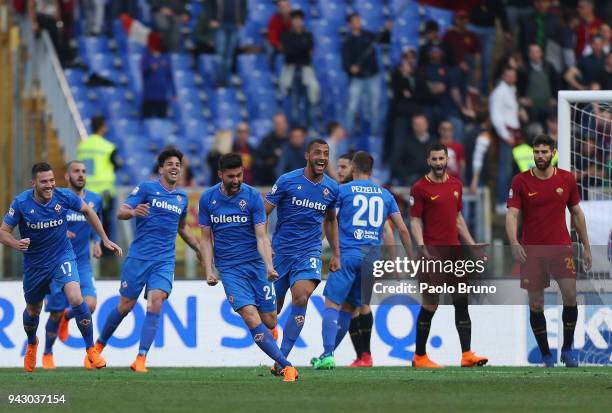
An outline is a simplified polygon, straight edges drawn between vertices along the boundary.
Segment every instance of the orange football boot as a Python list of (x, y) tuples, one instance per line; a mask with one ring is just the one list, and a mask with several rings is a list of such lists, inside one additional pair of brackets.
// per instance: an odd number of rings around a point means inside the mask
[(282, 371), (281, 373), (284, 377), (283, 381), (286, 382), (294, 382), (298, 380), (299, 376), (298, 372), (296, 368), (292, 366), (286, 366)]
[(488, 358), (484, 357), (477, 356), (474, 352), (470, 351), (462, 353), (461, 363), (461, 367), (477, 367), (484, 366), (488, 362)]
[(146, 356), (144, 355), (138, 355), (136, 359), (132, 364), (130, 367), (132, 371), (139, 373), (148, 373), (148, 369), (145, 368)]
[(429, 358), (426, 354), (421, 356), (415, 354), (412, 361), (412, 366), (415, 368), (440, 368), (444, 367), (436, 363), (429, 359)]
[(49, 354), (43, 354), (42, 362), (43, 368), (43, 369), (47, 370), (52, 369), (56, 369), (56, 366), (54, 362), (53, 354), (51, 353)]
[(87, 355), (89, 362), (90, 362), (92, 367), (99, 369), (103, 368), (107, 365), (105, 360), (97, 350), (95, 346), (93, 346), (87, 349)]
[(26, 350), (24, 358), (24, 368), (27, 372), (31, 372), (35, 369), (36, 365), (37, 346), (39, 342), (38, 337), (36, 340), (36, 344), (32, 345), (31, 344), (27, 344)]
[(65, 317), (69, 310), (65, 309), (61, 317), (58, 331), (57, 336), (62, 342), (66, 342), (68, 338), (69, 334), (69, 320)]

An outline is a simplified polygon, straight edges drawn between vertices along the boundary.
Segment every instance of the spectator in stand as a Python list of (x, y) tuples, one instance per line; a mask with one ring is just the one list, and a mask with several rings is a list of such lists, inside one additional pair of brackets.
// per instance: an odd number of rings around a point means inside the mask
[(29, 16), (31, 20), (32, 28), (35, 35), (39, 35), (42, 30), (47, 31), (50, 37), (61, 64), (64, 65), (69, 62), (69, 55), (68, 46), (64, 40), (63, 34), (64, 26), (61, 15), (61, 10), (59, 0), (29, 0), (28, 6)]
[(445, 120), (440, 123), (438, 130), (439, 136), (438, 142), (446, 146), (448, 150), (448, 164), (447, 168), (448, 174), (463, 181), (465, 174), (465, 152), (462, 144), (454, 140), (453, 132), (453, 125), (449, 120)]
[(69, 57), (69, 60), (73, 60), (76, 54), (76, 49), (73, 44), (74, 38), (74, 24), (75, 18), (76, 0), (60, 0), (60, 5), (61, 17), (63, 25), (63, 39), (67, 48), (67, 52)]
[(448, 59), (452, 65), (457, 65), (460, 69), (462, 84), (468, 84), (472, 85), (477, 89), (480, 82), (478, 70), (481, 64), (481, 52), (482, 48), (478, 36), (468, 30), (468, 13), (464, 10), (460, 10), (455, 13), (454, 21), (454, 25), (450, 27), (443, 37), (442, 44), (444, 45), (443, 50), (451, 51)]
[(595, 80), (595, 82), (600, 90), (612, 90), (612, 53), (608, 53), (606, 58), (606, 62), (604, 70)]
[(403, 141), (410, 131), (411, 119), (413, 114), (420, 110), (420, 104), (417, 90), (422, 89), (418, 84), (415, 72), (415, 54), (414, 50), (410, 49), (403, 52), (400, 64), (392, 73), (391, 80), (391, 86), (392, 96), (388, 111), (387, 120), (387, 127), (384, 148), (384, 160), (388, 161), (392, 159), (392, 154), (397, 152), (403, 144)]
[(306, 130), (301, 127), (293, 127), (290, 133), (289, 140), (283, 146), (280, 160), (277, 166), (276, 175), (280, 176), (285, 173), (304, 167), (306, 164), (305, 156), (306, 148), (305, 140), (306, 136)]
[(346, 131), (339, 122), (334, 121), (327, 123), (326, 129), (327, 137), (326, 141), (329, 147), (329, 160), (327, 170), (328, 175), (337, 180), (336, 172), (338, 160), (341, 155), (347, 151), (347, 135)]
[(471, 148), (471, 163), (469, 164), (471, 167), (471, 174), (469, 190), (473, 194), (477, 193), (479, 188), (486, 186), (486, 174), (488, 169), (487, 160), (488, 150), (491, 144), (493, 138), (490, 121), (487, 118), (479, 127), (474, 130), (475, 134), (475, 138), (473, 141), (473, 148)]
[(282, 153), (282, 148), (287, 139), (287, 133), (288, 127), (287, 120), (284, 114), (278, 113), (273, 118), (273, 130), (266, 136), (261, 141), (256, 151), (255, 160), (255, 181), (257, 185), (266, 186), (272, 186), (275, 182), (277, 178), (275, 171)]
[(112, 19), (116, 19), (122, 14), (126, 14), (135, 19), (139, 17), (138, 1), (130, 0), (110, 0), (111, 11)]
[(577, 12), (580, 17), (580, 24), (574, 29), (575, 35), (575, 54), (577, 58), (583, 57), (583, 52), (586, 47), (591, 41), (592, 37), (598, 33), (603, 22), (595, 15), (594, 4), (592, 0), (578, 0)]
[(542, 50), (538, 44), (531, 44), (529, 47), (527, 64), (518, 73), (518, 79), (517, 86), (519, 101), (523, 107), (527, 108), (530, 121), (535, 121), (544, 125), (549, 112), (551, 108), (556, 107), (556, 98), (559, 87), (557, 74), (549, 63), (543, 60)]
[(517, 99), (516, 86), (517, 77), (516, 70), (508, 66), (503, 72), (501, 80), (491, 94), (489, 98), (489, 111), (493, 128), (499, 140), (499, 151), (498, 166), (496, 188), (497, 193), (496, 198), (497, 203), (496, 208), (496, 214), (504, 214), (506, 210), (506, 202), (512, 176), (512, 149), (520, 135), (519, 104)]
[(506, 0), (506, 13), (509, 26), (511, 30), (515, 29), (520, 20), (531, 14), (534, 6), (539, 0)]
[(176, 94), (171, 71), (171, 62), (167, 55), (161, 53), (161, 44), (149, 44), (150, 48), (144, 53), (141, 62), (143, 88), (142, 97), (142, 118), (165, 118), (167, 114), (168, 98), (174, 99)]
[[(611, 49), (610, 44), (612, 39), (612, 35), (610, 27), (608, 24), (602, 24), (599, 30), (599, 34), (603, 41), (603, 50), (606, 55), (610, 53)], [(589, 43), (585, 48), (583, 52), (583, 56), (591, 55), (593, 51)]]
[(151, 11), (153, 16), (154, 28), (160, 33), (164, 50), (170, 53), (176, 53), (180, 50), (181, 36), (180, 30), (181, 24), (189, 22), (189, 15), (186, 8), (187, 0), (150, 0)]
[[(314, 111), (319, 100), (320, 88), (312, 64), (312, 58), (314, 43), (312, 34), (305, 29), (304, 20), (304, 13), (300, 10), (291, 11), (291, 30), (282, 34), (281, 39), (284, 61), (279, 83), (282, 94), (290, 97), (290, 122), (294, 125), (303, 125), (308, 127), (314, 118)], [(300, 108), (305, 105), (305, 110)]]
[(393, 162), (394, 166), (392, 174), (394, 185), (406, 186), (410, 186), (429, 171), (429, 167), (427, 164), (427, 149), (435, 142), (430, 134), (427, 118), (424, 114), (417, 113), (412, 116), (412, 134), (406, 139), (404, 144), (396, 154)]
[(574, 89), (579, 90), (588, 90), (592, 89), (592, 84), (601, 78), (602, 74), (605, 72), (606, 56), (603, 50), (604, 43), (602, 37), (597, 35), (590, 38), (592, 51), (590, 55), (581, 57), (576, 66), (572, 67), (565, 73), (564, 78), (569, 85)]
[(219, 86), (226, 86), (232, 71), (234, 57), (238, 43), (238, 33), (240, 28), (244, 26), (247, 14), (247, 0), (209, 0), (207, 3), (207, 13), (212, 17), (209, 26), (216, 30), (215, 35), (215, 44), (216, 50), (220, 63), (217, 79)]
[[(422, 38), (421, 40), (423, 43), (419, 50), (418, 63), (419, 67), (427, 65), (430, 63), (430, 50), (435, 47), (442, 49), (444, 52), (445, 59), (450, 59), (453, 55), (453, 50), (448, 49), (448, 45), (442, 42), (439, 31), (439, 26), (437, 22), (432, 20), (426, 22), (422, 34)], [(450, 63), (450, 60), (446, 60), (446, 63)]]
[(577, 154), (574, 159), (574, 172), (580, 193), (581, 199), (588, 200), (589, 196), (588, 188), (603, 186), (604, 170), (602, 166), (605, 161), (602, 150), (598, 149), (596, 138), (590, 134), (581, 138), (577, 148)]
[(494, 48), (496, 40), (496, 20), (500, 21), (504, 34), (505, 44), (509, 48), (512, 38), (503, 2), (496, 0), (480, 0), (476, 6), (471, 9), (469, 13), (470, 21), (469, 30), (477, 35), (480, 39), (482, 47), (481, 84), (480, 91), (485, 94), (489, 91), (488, 90)]
[(88, 36), (98, 36), (102, 34), (104, 22), (105, 12), (106, 0), (84, 0), (81, 2), (85, 17), (85, 26), (86, 30), (85, 34)]
[(249, 125), (245, 122), (240, 122), (236, 127), (236, 136), (233, 145), (232, 152), (237, 153), (241, 156), (243, 165), (243, 179), (246, 184), (253, 185), (254, 183), (253, 173), (254, 151), (252, 147), (248, 141), (250, 136), (250, 130)]
[(281, 37), (283, 34), (291, 29), (291, 7), (288, 0), (277, 0), (277, 12), (269, 20), (267, 28), (267, 39), (270, 45), (273, 49), (274, 55), (282, 53), (282, 48)]
[(345, 39), (342, 46), (342, 58), (343, 66), (350, 79), (348, 103), (345, 123), (348, 133), (354, 132), (355, 119), (361, 102), (364, 98), (368, 101), (370, 131), (370, 135), (379, 136), (380, 129), (381, 80), (379, 74), (380, 69), (377, 57), (375, 43), (382, 38), (371, 32), (364, 30), (361, 17), (355, 13), (351, 13), (347, 19), (350, 30)]
[(198, 17), (193, 33), (195, 45), (195, 54), (214, 54), (216, 51), (216, 40), (217, 30), (219, 27), (219, 23), (215, 16), (212, 9), (211, 1), (206, 1), (202, 10)]
[(231, 152), (233, 143), (232, 134), (230, 130), (224, 129), (220, 129), (215, 133), (213, 146), (207, 155), (206, 161), (210, 172), (210, 178), (209, 185), (212, 186), (221, 181), (218, 175), (219, 165), (219, 160), (222, 156)]

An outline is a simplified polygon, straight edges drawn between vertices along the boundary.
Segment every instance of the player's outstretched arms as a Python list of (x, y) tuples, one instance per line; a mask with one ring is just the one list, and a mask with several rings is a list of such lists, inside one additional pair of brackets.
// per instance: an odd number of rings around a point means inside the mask
[(29, 247), (30, 242), (30, 238), (25, 238), (18, 240), (12, 235), (13, 227), (10, 226), (4, 223), (0, 227), (0, 243), (7, 246), (20, 251), (27, 251)]
[(117, 214), (117, 218), (121, 220), (128, 220), (135, 217), (144, 217), (148, 216), (149, 212), (149, 204), (139, 204), (136, 208), (132, 208), (126, 204), (122, 204)]
[[(412, 257), (413, 253), (412, 252), (412, 241), (408, 230), (400, 213), (395, 213), (390, 216), (391, 220), (398, 230), (399, 236), (407, 256), (408, 257)], [(387, 225), (385, 223), (385, 228)]]
[(573, 224), (575, 228), (583, 247), (583, 260), (584, 266), (587, 271), (591, 268), (592, 264), (592, 255), (591, 250), (586, 224), (586, 220), (583, 212), (578, 203), (575, 205), (569, 208)]
[(87, 203), (83, 202), (82, 204), (81, 211), (84, 215), (87, 221), (98, 235), (106, 248), (112, 251), (118, 256), (122, 256), (123, 254), (122, 249), (116, 244), (110, 240), (104, 230), (101, 222), (98, 216), (94, 210)]
[(212, 232), (210, 227), (206, 226), (201, 226), (201, 237), (199, 246), (200, 254), (203, 260), (201, 261), (206, 281), (209, 286), (213, 286), (218, 283), (218, 279), (212, 268)]
[(520, 212), (519, 208), (509, 207), (506, 216), (506, 232), (510, 245), (511, 245), (513, 257), (522, 264), (526, 262), (527, 255), (522, 245), (518, 241), (517, 235)]

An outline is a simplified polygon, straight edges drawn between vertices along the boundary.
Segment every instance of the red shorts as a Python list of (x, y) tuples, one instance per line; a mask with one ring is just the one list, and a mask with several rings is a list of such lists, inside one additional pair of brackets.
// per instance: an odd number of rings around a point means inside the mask
[(566, 246), (524, 246), (527, 256), (526, 262), (521, 265), (521, 288), (528, 290), (542, 290), (550, 286), (550, 278), (559, 279), (576, 279), (576, 268), (571, 245)]
[(423, 261), (423, 265), (428, 264), (417, 276), (419, 283), (426, 283), (431, 286), (456, 286), (460, 283), (467, 283), (469, 274), (461, 274), (461, 277), (454, 271), (448, 271), (452, 268), (457, 265), (458, 262), (466, 259), (463, 252), (462, 245), (456, 246), (427, 246), (427, 250), (432, 257), (428, 260), (420, 255), (419, 259)]

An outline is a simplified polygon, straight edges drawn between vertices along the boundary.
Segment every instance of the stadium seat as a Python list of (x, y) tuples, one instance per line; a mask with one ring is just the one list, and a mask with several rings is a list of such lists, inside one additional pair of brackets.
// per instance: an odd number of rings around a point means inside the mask
[(321, 18), (327, 20), (330, 25), (342, 26), (346, 26), (346, 6), (344, 2), (324, 0), (319, 0), (318, 2), (320, 14)]
[(258, 119), (251, 122), (251, 134), (255, 136), (259, 142), (265, 135), (271, 132), (273, 127), (272, 120), (268, 118), (269, 119)]
[(419, 13), (419, 6), (416, 0), (390, 0), (391, 14), (396, 17), (401, 15), (404, 16), (411, 16), (414, 18), (418, 19)]
[(205, 120), (201, 119), (192, 118), (184, 121), (182, 127), (182, 131), (185, 136), (190, 139), (200, 139), (209, 133), (208, 126)]
[(252, 22), (261, 28), (266, 27), (270, 18), (276, 11), (275, 5), (271, 1), (267, 0), (252, 0), (248, 2), (248, 21)]
[(193, 71), (189, 70), (173, 69), (172, 74), (173, 79), (175, 88), (180, 88), (189, 87), (196, 88), (196, 82), (195, 77)]
[(202, 78), (205, 87), (214, 87), (216, 83), (217, 76), (219, 65), (219, 61), (218, 56), (209, 54), (201, 54), (197, 60), (198, 72)]
[(177, 69), (182, 70), (192, 70), (192, 59), (190, 55), (182, 53), (170, 53), (170, 59), (172, 66), (173, 70)]
[(454, 13), (450, 10), (438, 8), (430, 6), (424, 6), (425, 18), (427, 20), (432, 20), (437, 22), (439, 26), (440, 32), (442, 36), (453, 23), (453, 19)]
[(141, 132), (141, 126), (139, 121), (134, 119), (124, 118), (118, 118), (109, 120), (109, 130), (120, 140), (123, 136), (132, 135), (139, 135)]
[(69, 85), (75, 85), (77, 86), (82, 85), (86, 82), (87, 78), (86, 73), (79, 69), (64, 69), (64, 75)]
[(385, 19), (383, 12), (383, 0), (355, 0), (353, 3), (354, 10), (361, 16), (364, 29), (374, 32), (379, 32), (384, 29)]
[(87, 36), (83, 36), (78, 39), (78, 43), (79, 51), (81, 55), (91, 55), (99, 53), (106, 54), (110, 54), (111, 52), (108, 43), (108, 38), (104, 36), (93, 36), (89, 37)]
[(239, 38), (239, 47), (255, 46), (264, 47), (264, 39), (262, 35), (260, 26), (253, 22), (248, 22), (245, 26), (241, 28), (238, 34)]
[(99, 105), (89, 100), (77, 100), (75, 102), (78, 110), (82, 118), (93, 118), (94, 116), (98, 116), (103, 114), (103, 112)]
[(143, 120), (143, 129), (146, 134), (153, 137), (162, 137), (173, 134), (176, 128), (174, 123), (168, 119), (156, 118), (152, 118)]

